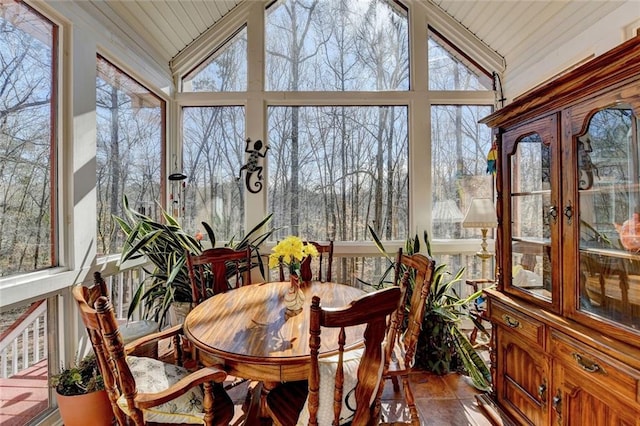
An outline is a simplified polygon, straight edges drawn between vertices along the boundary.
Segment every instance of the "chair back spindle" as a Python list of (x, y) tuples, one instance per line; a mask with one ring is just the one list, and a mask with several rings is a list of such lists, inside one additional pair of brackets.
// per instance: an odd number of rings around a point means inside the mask
[[(383, 380), (388, 379), (392, 380), (395, 391), (399, 391), (398, 376), (402, 379), (405, 400), (409, 409), (411, 420), (411, 425), (420, 425), (420, 421), (409, 379), (415, 360), (416, 349), (425, 313), (426, 303), (434, 276), (435, 261), (429, 257), (422, 254), (404, 255), (401, 248), (396, 257), (394, 278), (397, 285), (404, 290), (402, 300), (392, 318), (388, 331), (387, 342), (393, 343), (385, 348), (385, 363), (383, 371)], [(376, 399), (375, 415), (380, 415), (380, 401), (384, 385), (380, 385)], [(403, 325), (406, 324), (406, 328), (403, 333)]]
[(196, 305), (215, 294), (226, 292), (232, 288), (251, 284), (251, 249), (248, 245), (244, 250), (236, 250), (226, 247), (206, 249), (199, 255), (194, 255), (188, 252), (186, 254), (188, 268), (192, 291), (192, 300)]
[(320, 303), (320, 298), (316, 296), (312, 298), (310, 317), (310, 342), (311, 362), (308, 403), (309, 411), (309, 425), (318, 425), (317, 416), (319, 408), (319, 394), (320, 380), (319, 365), (320, 359), (321, 327), (336, 327), (340, 329), (337, 345), (337, 365), (335, 374), (333, 407), (334, 421), (338, 425), (345, 395), (344, 383), (345, 381), (344, 364), (345, 347), (349, 344), (346, 340), (346, 328), (366, 324), (364, 335), (364, 350), (357, 372), (357, 383), (354, 391), (355, 411), (352, 424), (363, 425), (376, 424), (372, 403), (376, 390), (380, 384), (380, 373), (384, 359), (382, 345), (387, 329), (387, 317), (397, 309), (401, 296), (400, 287), (391, 287), (362, 296), (346, 307), (338, 308), (323, 308)]

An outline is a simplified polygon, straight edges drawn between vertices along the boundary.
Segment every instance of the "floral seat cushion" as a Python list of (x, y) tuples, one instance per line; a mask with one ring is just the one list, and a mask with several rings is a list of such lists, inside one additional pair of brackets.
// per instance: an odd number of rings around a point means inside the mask
[[(137, 393), (153, 393), (163, 391), (189, 374), (185, 368), (150, 358), (128, 356), (126, 360), (136, 383)], [(204, 424), (203, 399), (203, 391), (198, 387), (194, 387), (185, 394), (177, 398), (158, 406), (143, 410), (145, 422), (176, 423)], [(129, 414), (129, 408), (125, 398), (123, 394), (118, 400), (118, 405), (125, 413)]]

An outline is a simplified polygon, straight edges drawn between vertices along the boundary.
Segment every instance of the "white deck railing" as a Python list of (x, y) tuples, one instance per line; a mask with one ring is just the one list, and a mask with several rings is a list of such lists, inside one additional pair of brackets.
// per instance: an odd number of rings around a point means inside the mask
[[(0, 378), (7, 378), (20, 372), (47, 358), (47, 321), (46, 304), (43, 300), (33, 304), (11, 327), (0, 336)], [(98, 265), (102, 275), (106, 282), (114, 309), (117, 318), (126, 318), (130, 302), (139, 285), (147, 276), (142, 264), (134, 264), (124, 268), (117, 264), (118, 256), (114, 258), (106, 260)], [(457, 289), (461, 295), (470, 294), (470, 289), (460, 283)], [(91, 285), (94, 276), (90, 273), (85, 280), (84, 285)], [(139, 308), (133, 315), (133, 319), (140, 319), (143, 310)], [(470, 255), (467, 253), (456, 253), (465, 257)]]
[[(101, 272), (102, 276), (105, 280), (115, 314), (118, 319), (126, 319), (130, 303), (140, 283), (146, 279), (148, 275), (143, 268), (143, 264), (134, 265), (124, 269), (120, 269), (109, 263)], [(143, 309), (139, 306), (137, 310), (133, 315), (133, 319), (140, 319)]]
[(46, 302), (42, 300), (33, 304), (29, 308), (0, 338), (0, 378), (6, 378), (26, 369), (47, 357), (47, 337), (46, 339), (47, 328)]
[[(47, 358), (47, 305), (45, 299), (31, 305), (0, 337), (0, 378), (6, 378), (19, 373)], [(102, 265), (101, 273), (106, 282), (114, 309), (117, 318), (126, 318), (130, 302), (138, 286), (147, 276), (141, 265), (135, 265), (129, 268), (120, 270), (113, 261)], [(89, 275), (85, 285), (91, 285), (94, 275)], [(133, 316), (139, 319), (141, 312), (140, 308)]]

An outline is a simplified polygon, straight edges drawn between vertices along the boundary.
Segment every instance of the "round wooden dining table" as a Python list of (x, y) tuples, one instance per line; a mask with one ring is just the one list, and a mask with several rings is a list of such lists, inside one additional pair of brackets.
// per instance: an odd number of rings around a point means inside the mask
[[(341, 284), (326, 282), (301, 283), (301, 287), (305, 295), (305, 303), (301, 312), (293, 314), (285, 308), (284, 297), (290, 286), (290, 282), (271, 282), (244, 286), (209, 298), (194, 308), (187, 316), (184, 323), (184, 333), (198, 350), (200, 361), (206, 365), (224, 364), (224, 368), (229, 374), (243, 378), (271, 383), (307, 379), (310, 360), (309, 337), (310, 306), (313, 295), (320, 296), (322, 307), (342, 307), (364, 294), (364, 290)], [(320, 353), (329, 354), (337, 350), (338, 329), (322, 329)], [(346, 329), (347, 344), (352, 347), (362, 345), (364, 327)]]

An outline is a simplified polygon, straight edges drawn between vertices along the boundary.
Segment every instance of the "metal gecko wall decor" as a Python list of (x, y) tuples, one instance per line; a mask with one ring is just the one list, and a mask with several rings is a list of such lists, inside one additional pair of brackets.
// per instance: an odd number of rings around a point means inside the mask
[(245, 184), (248, 191), (252, 193), (259, 193), (263, 186), (262, 181), (263, 177), (262, 173), (263, 167), (258, 165), (259, 159), (266, 157), (266, 154), (269, 149), (269, 146), (264, 146), (262, 140), (257, 140), (253, 143), (249, 137), (246, 141), (246, 145), (245, 152), (250, 154), (247, 163), (240, 168), (237, 180), (241, 179), (243, 170), (245, 173)]

